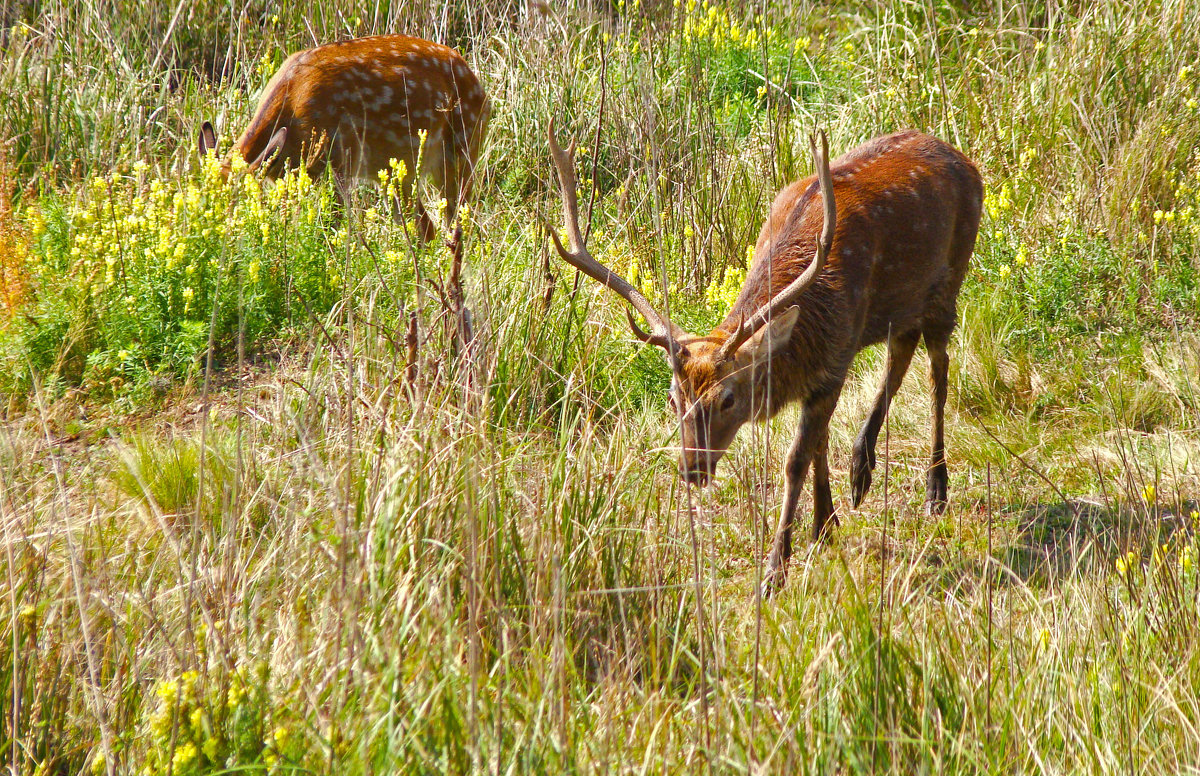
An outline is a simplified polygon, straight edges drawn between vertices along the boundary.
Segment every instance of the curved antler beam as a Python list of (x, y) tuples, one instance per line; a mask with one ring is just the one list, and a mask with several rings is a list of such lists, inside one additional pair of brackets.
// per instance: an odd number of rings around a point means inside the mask
[(647, 333), (638, 327), (631, 314), (627, 312), (631, 329), (639, 340), (665, 348), (674, 363), (683, 350), (678, 341), (684, 333), (656, 311), (646, 298), (626, 280), (592, 257), (585, 244), (579, 224), (579, 213), (574, 163), (575, 141), (571, 141), (564, 151), (556, 140), (553, 117), (549, 124), (548, 137), (551, 155), (559, 178), (566, 231), (570, 249), (566, 249), (554, 228), (548, 229), (560, 257), (569, 264), (613, 291), (632, 306), (651, 325), (651, 332)]

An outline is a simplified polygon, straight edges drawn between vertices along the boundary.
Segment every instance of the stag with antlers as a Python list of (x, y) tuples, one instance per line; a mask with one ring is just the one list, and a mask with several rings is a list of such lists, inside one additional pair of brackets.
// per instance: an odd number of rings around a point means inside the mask
[(647, 333), (627, 311), (634, 336), (664, 349), (673, 374), (670, 400), (682, 427), (681, 474), (689, 483), (705, 486), (739, 428), (749, 420), (766, 420), (794, 401), (802, 404), (801, 420), (788, 455), (782, 510), (766, 567), (764, 590), (770, 594), (783, 584), (792, 547), (793, 525), (806, 472), (812, 464), (815, 509), (812, 536), (819, 540), (837, 520), (829, 485), (828, 426), (855, 355), (868, 345), (887, 341), (887, 365), (875, 404), (856, 439), (851, 460), (852, 501), (857, 508), (871, 485), (877, 436), (921, 337), (929, 354), (932, 401), (932, 446), (925, 493), (930, 513), (945, 511), (948, 482), (943, 433), (948, 374), (948, 342), (957, 319), (956, 301), (976, 239), (981, 211), (982, 181), (973, 163), (953, 146), (913, 130), (876, 138), (829, 163), (824, 131), (810, 138), (816, 174), (786, 187), (776, 197), (757, 240), (753, 262), (739, 296), (723, 322), (706, 336), (687, 334), (658, 312), (636, 288), (589, 255), (579, 227), (573, 141), (564, 152), (550, 123), (549, 147), (559, 176), (569, 250), (551, 230), (560, 257), (627, 301), (651, 326)]

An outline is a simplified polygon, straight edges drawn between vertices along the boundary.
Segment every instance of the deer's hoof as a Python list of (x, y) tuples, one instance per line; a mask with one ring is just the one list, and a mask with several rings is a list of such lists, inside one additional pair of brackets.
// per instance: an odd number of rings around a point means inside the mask
[(852, 503), (854, 508), (858, 508), (870, 488), (872, 481), (872, 466), (865, 453), (856, 450), (851, 461), (851, 467)]
[(773, 598), (776, 594), (782, 590), (786, 582), (786, 568), (781, 565), (769, 564), (765, 571), (760, 591), (762, 599), (766, 600)]
[(948, 498), (948, 478), (945, 471), (939, 471), (935, 469), (929, 473), (927, 480), (926, 503), (928, 514), (934, 516), (943, 514), (946, 510)]

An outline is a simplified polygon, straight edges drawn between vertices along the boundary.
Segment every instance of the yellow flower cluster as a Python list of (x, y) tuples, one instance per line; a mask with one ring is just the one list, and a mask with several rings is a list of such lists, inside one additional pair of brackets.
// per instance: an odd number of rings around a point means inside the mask
[[(755, 52), (765, 39), (771, 41), (776, 35), (773, 29), (762, 24), (744, 27), (724, 8), (707, 0), (675, 0), (675, 6), (684, 10), (683, 38), (686, 43), (700, 43), (710, 46), (717, 51), (736, 49), (748, 52)], [(759, 28), (765, 29), (761, 34)]]
[[(168, 773), (184, 776), (258, 762), (274, 766), (294, 740), (289, 728), (282, 724), (268, 725), (266, 717), (270, 712), (264, 687), (268, 677), (264, 666), (258, 672), (258, 687), (249, 686), (242, 673), (235, 670), (226, 682), (210, 680), (204, 689), (197, 671), (187, 671), (177, 677), (160, 680), (154, 687), (157, 704), (147, 719), (151, 742), (149, 754), (142, 772), (143, 776), (157, 776)], [(247, 747), (247, 741), (260, 741), (257, 747)], [(93, 761), (102, 760), (97, 754)]]
[(1011, 210), (1013, 206), (1012, 196), (1013, 192), (1011, 183), (1005, 182), (998, 191), (990, 190), (985, 193), (984, 202), (984, 208), (991, 219), (996, 220)]
[[(303, 200), (313, 184), (304, 171), (286, 174), (275, 186), (265, 190), (252, 175), (242, 177), (239, 185), (225, 185), (219, 162), (212, 155), (204, 161), (201, 177), (173, 193), (158, 179), (143, 189), (132, 178), (94, 178), (89, 188), (89, 195), (83, 202), (72, 206), (69, 215), (72, 236), (70, 256), (80, 276), (102, 278), (90, 289), (95, 297), (132, 274), (142, 278), (163, 274), (183, 273), (178, 298), (187, 298), (190, 281), (197, 281), (215, 265), (204, 245), (215, 240), (256, 239), (265, 244), (270, 238), (273, 225), (283, 220), (279, 211), (292, 200)], [(45, 226), (40, 216), (34, 216), (35, 232), (42, 232)], [(306, 216), (314, 217), (312, 200), (308, 199)]]
[[(1150, 557), (1150, 567), (1159, 573), (1168, 572), (1173, 568), (1183, 575), (1191, 574), (1196, 567), (1197, 557), (1196, 550), (1187, 538), (1178, 536), (1153, 548)], [(1124, 577), (1143, 570), (1143, 565), (1138, 554), (1134, 550), (1130, 550), (1116, 558), (1114, 565), (1116, 572)]]
[(1174, 179), (1173, 206), (1169, 209), (1155, 209), (1152, 213), (1153, 223), (1158, 234), (1176, 240), (1200, 240), (1200, 151), (1196, 151), (1188, 168), (1178, 173)]
[[(729, 310), (733, 305), (745, 282), (746, 271), (743, 267), (729, 266), (725, 270), (722, 278), (718, 281), (714, 280), (705, 290), (705, 299), (710, 305), (724, 311)], [(747, 267), (751, 263), (753, 256), (753, 245), (747, 249)]]
[[(297, 235), (304, 229), (312, 246), (318, 246), (317, 219), (329, 196), (328, 189), (316, 192), (305, 170), (288, 172), (270, 186), (245, 173), (245, 164), (236, 154), (227, 170), (212, 153), (180, 181), (153, 177), (147, 164), (135, 164), (130, 175), (117, 174), (89, 179), (78, 196), (61, 202), (61, 207), (34, 206), (21, 216), (31, 240), (25, 275), (34, 289), (32, 304), (77, 304), (86, 318), (97, 352), (88, 356), (88, 369), (133, 374), (143, 367), (153, 371), (166, 353), (176, 367), (186, 363), (203, 338), (194, 329), (210, 319), (214, 297), (232, 287), (244, 290), (237, 303), (275, 305), (279, 284), (296, 280), (296, 272), (283, 263), (297, 261)], [(324, 267), (304, 265), (306, 276), (322, 284)]]
[(380, 187), (386, 197), (393, 200), (397, 198), (403, 192), (403, 188), (408, 178), (408, 172), (406, 162), (392, 158), (389, 162), (389, 167), (378, 172)]

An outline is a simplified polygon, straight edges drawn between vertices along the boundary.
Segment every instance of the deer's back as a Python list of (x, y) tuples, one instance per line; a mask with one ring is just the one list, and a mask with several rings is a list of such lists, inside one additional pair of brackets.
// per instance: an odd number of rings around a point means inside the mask
[(277, 126), (288, 126), (289, 134), (283, 157), (298, 161), (303, 147), (308, 148), (322, 136), (333, 145), (333, 163), (344, 165), (349, 175), (368, 176), (387, 166), (389, 158), (403, 159), (412, 171), (423, 131), (427, 150), (445, 143), (462, 153), (474, 155), (478, 142), (476, 127), (486, 123), (489, 107), (480, 82), (458, 52), (446, 46), (402, 35), (386, 35), (329, 44), (291, 55), (265, 88), (254, 118), (238, 144), (244, 158), (254, 158)]
[[(955, 148), (936, 138), (911, 130), (876, 138), (835, 160), (831, 165), (838, 224), (825, 271), (800, 304), (802, 318), (813, 319), (810, 328), (843, 337), (854, 350), (885, 338), (889, 331), (911, 330), (927, 319), (953, 317), (955, 299), (964, 277), (980, 219), (983, 185), (974, 164)], [(789, 185), (778, 195), (760, 233), (753, 264), (744, 287), (722, 329), (751, 313), (794, 279), (811, 261), (822, 225), (822, 205), (815, 176)]]

